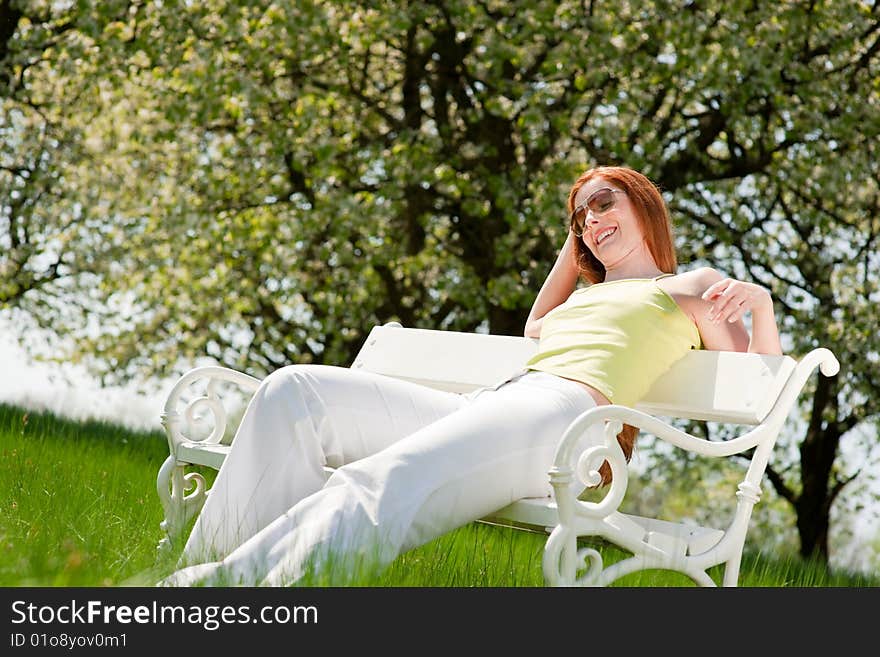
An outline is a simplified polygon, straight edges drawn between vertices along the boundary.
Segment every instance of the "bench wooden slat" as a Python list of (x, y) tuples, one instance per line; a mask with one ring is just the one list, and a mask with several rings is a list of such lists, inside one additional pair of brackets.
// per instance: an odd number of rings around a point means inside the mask
[[(754, 425), (760, 423), (767, 416), (797, 364), (790, 356), (772, 356), (757, 354), (700, 350), (690, 352), (670, 368), (652, 387), (635, 408), (651, 414), (691, 419)], [(710, 381), (715, 381), (714, 385), (706, 385)]]
[(404, 328), (387, 325), (373, 327), (351, 367), (385, 375), (452, 392), (465, 393), (500, 382), (515, 373), (536, 351), (538, 341), (522, 337)]
[[(390, 376), (453, 392), (468, 392), (483, 386), (496, 384), (520, 370), (537, 349), (537, 340), (520, 337), (405, 328), (390, 324), (373, 328), (353, 364), (354, 368)], [(792, 357), (700, 350), (688, 353), (663, 375), (635, 407), (652, 415), (753, 425), (762, 422), (797, 364)]]

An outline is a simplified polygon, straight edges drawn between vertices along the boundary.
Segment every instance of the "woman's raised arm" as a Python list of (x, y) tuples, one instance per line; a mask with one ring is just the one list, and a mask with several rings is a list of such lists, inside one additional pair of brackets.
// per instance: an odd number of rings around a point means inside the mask
[(534, 302), (527, 319), (524, 332), (525, 337), (539, 338), (544, 316), (553, 309), (565, 301), (574, 289), (577, 282), (579, 273), (575, 259), (573, 240), (577, 239), (570, 230), (568, 236)]

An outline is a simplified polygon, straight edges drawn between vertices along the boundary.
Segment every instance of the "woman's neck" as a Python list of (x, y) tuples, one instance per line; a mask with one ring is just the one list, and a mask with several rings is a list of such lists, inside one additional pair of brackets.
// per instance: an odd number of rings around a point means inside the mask
[(628, 279), (653, 278), (664, 273), (657, 265), (653, 258), (649, 253), (646, 248), (629, 254), (613, 265), (606, 267), (605, 281)]
[(633, 279), (645, 279), (654, 278), (663, 274), (664, 272), (657, 268), (648, 268), (641, 270), (625, 270), (606, 271), (606, 275), (604, 281), (608, 282), (616, 280)]
[(650, 262), (641, 263), (626, 267), (613, 267), (605, 270), (605, 281), (618, 281), (627, 278), (654, 278), (664, 273), (652, 259)]

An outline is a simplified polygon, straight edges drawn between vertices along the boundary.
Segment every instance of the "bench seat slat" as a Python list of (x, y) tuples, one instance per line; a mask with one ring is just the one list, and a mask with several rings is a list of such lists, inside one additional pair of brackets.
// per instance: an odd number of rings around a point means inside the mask
[[(635, 536), (640, 534), (644, 541), (651, 532), (682, 541), (687, 547), (688, 554), (699, 554), (709, 549), (718, 543), (725, 534), (722, 530), (690, 524), (667, 521), (618, 512), (615, 512), (599, 521), (583, 520), (588, 524), (604, 524), (620, 532), (626, 532)], [(549, 533), (558, 523), (557, 507), (555, 501), (550, 497), (520, 499), (488, 516), (483, 520), (495, 524), (523, 526)]]
[(226, 456), (229, 452), (231, 446), (220, 444), (210, 444), (194, 442), (183, 442), (177, 448), (176, 457), (179, 462), (188, 463), (194, 465), (204, 465), (219, 470)]

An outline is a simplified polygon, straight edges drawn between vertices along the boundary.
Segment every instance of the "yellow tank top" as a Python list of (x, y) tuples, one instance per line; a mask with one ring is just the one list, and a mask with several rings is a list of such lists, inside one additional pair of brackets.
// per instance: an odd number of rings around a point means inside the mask
[(566, 301), (548, 313), (543, 320), (537, 352), (526, 364), (526, 369), (542, 371), (588, 384), (601, 392), (613, 403), (632, 406), (649, 390), (654, 381), (689, 350), (701, 348), (702, 344), (698, 328), (669, 295), (655, 282), (666, 274), (653, 279), (626, 279), (594, 284), (574, 291)]

